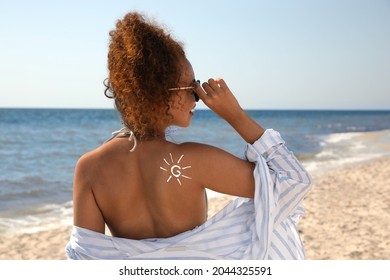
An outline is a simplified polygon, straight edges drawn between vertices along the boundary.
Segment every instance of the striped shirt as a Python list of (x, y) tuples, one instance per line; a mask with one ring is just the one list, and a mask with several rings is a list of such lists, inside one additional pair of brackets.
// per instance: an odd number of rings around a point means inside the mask
[(66, 252), (69, 259), (215, 259), (304, 259), (304, 248), (297, 229), (297, 224), (304, 210), (301, 204), (311, 185), (311, 180), (310, 176), (293, 154), (286, 147), (283, 140), (278, 132), (269, 129), (253, 144), (247, 144), (246, 155), (247, 160), (256, 164), (254, 172), (255, 186), (255, 194), (253, 199), (243, 198), (236, 198), (202, 225), (190, 230), (169, 238), (155, 238), (136, 240), (114, 237), (74, 226), (70, 239), (66, 247)]

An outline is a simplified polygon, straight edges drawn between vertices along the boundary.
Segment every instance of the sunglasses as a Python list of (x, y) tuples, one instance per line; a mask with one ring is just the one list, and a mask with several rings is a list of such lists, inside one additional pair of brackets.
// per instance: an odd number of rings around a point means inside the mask
[[(190, 87), (181, 87), (173, 88), (169, 88), (168, 91), (185, 90), (192, 90), (192, 93), (196, 102), (198, 102), (200, 98), (199, 98), (198, 94), (194, 91), (194, 87), (188, 86)], [(200, 84), (200, 80), (193, 80), (193, 82), (195, 82), (199, 84)]]

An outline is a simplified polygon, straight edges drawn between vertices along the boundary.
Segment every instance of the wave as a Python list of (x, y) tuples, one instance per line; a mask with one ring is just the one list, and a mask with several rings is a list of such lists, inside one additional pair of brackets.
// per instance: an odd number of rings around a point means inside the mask
[(73, 202), (69, 201), (61, 204), (46, 204), (31, 208), (22, 209), (17, 211), (5, 211), (0, 213), (0, 236), (9, 236), (32, 233), (59, 227), (64, 226), (68, 226), (72, 224), (73, 216)]
[(382, 130), (384, 131), (366, 132), (335, 133), (325, 136), (321, 141), (321, 145), (322, 149), (317, 153), (302, 159), (303, 165), (311, 172), (320, 172), (327, 171), (354, 164), (378, 158), (390, 154), (390, 130)]

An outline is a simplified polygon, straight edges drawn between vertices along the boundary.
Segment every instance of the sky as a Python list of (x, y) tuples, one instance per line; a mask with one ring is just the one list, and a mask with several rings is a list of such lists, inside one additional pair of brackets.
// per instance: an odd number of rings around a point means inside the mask
[[(0, 108), (113, 108), (113, 101), (104, 97), (102, 81), (108, 76), (107, 65), (108, 33), (127, 12), (136, 10), (164, 25), (174, 38), (184, 43), (186, 53), (193, 66), (197, 79), (204, 81), (210, 78), (224, 78), (244, 109), (339, 109), (390, 110), (390, 0), (288, 0), (282, 1), (244, 0), (240, 1), (202, 0), (193, 1), (171, 0), (158, 1), (144, 0), (131, 1), (69, 0), (33, 0), (0, 0)], [(202, 103), (197, 108), (206, 108)]]

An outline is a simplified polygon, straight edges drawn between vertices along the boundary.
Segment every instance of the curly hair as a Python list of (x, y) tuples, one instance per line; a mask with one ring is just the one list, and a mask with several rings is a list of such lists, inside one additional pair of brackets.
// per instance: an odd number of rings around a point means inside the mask
[(169, 102), (173, 93), (166, 89), (176, 86), (181, 76), (181, 64), (185, 57), (185, 53), (182, 44), (174, 40), (171, 35), (156, 23), (147, 20), (144, 16), (137, 12), (127, 13), (124, 18), (116, 23), (116, 29), (110, 31), (110, 41), (108, 55), (108, 63), (109, 77), (106, 86), (105, 95), (109, 90), (115, 100), (116, 107), (121, 115), (124, 125), (131, 129), (137, 138), (142, 140), (154, 138), (158, 136), (157, 128), (163, 123), (167, 123), (171, 117), (168, 112), (169, 108)]

